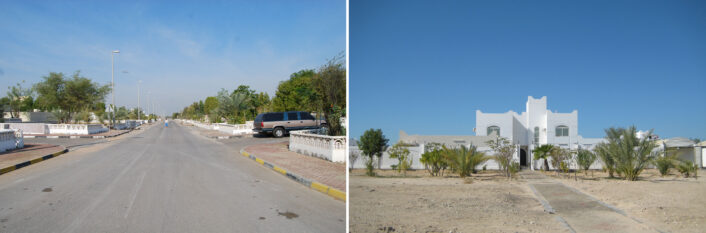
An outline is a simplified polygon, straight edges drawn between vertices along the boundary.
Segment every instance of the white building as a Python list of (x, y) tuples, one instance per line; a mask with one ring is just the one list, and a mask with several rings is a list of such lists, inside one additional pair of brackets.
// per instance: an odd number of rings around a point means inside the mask
[[(601, 138), (583, 138), (578, 133), (578, 111), (574, 110), (570, 113), (561, 113), (553, 112), (547, 109), (547, 96), (537, 99), (529, 96), (526, 105), (526, 111), (519, 114), (513, 111), (509, 111), (505, 113), (484, 113), (480, 110), (476, 110), (476, 121), (475, 136), (469, 135), (465, 136), (437, 135), (409, 135), (401, 130), (399, 141), (412, 145), (410, 149), (413, 169), (424, 169), (423, 165), (418, 161), (424, 151), (425, 144), (432, 143), (439, 143), (449, 146), (464, 146), (475, 145), (479, 151), (492, 154), (493, 152), (486, 142), (501, 137), (506, 138), (518, 147), (514, 159), (523, 166), (533, 169), (541, 168), (543, 160), (533, 161), (532, 152), (537, 145), (550, 144), (565, 148), (577, 149), (580, 145), (581, 149), (591, 149), (600, 142), (605, 140)], [(386, 152), (381, 163), (381, 168), (386, 169), (398, 162), (394, 159), (389, 159)], [(485, 166), (489, 169), (498, 169), (497, 162), (490, 160), (478, 166)], [(354, 168), (364, 168), (362, 158), (352, 164)], [(351, 153), (359, 153), (357, 146), (351, 146)], [(591, 167), (598, 170), (602, 165), (597, 162)], [(570, 165), (573, 169), (576, 165)]]
[(529, 95), (526, 105), (526, 111), (519, 114), (513, 111), (509, 111), (505, 113), (484, 113), (479, 110), (476, 111), (476, 127), (474, 130), (477, 136), (491, 136), (495, 135), (509, 139), (514, 144), (519, 145), (518, 154), (516, 158), (522, 166), (528, 166), (533, 169), (538, 166), (540, 161), (531, 162), (533, 157), (531, 153), (537, 145), (550, 144), (564, 148), (578, 149), (579, 145), (582, 149), (591, 149), (598, 143), (603, 141), (603, 138), (583, 138), (578, 133), (578, 111), (575, 110), (570, 113), (561, 113), (553, 112), (547, 109), (547, 100), (546, 95), (538, 100)]

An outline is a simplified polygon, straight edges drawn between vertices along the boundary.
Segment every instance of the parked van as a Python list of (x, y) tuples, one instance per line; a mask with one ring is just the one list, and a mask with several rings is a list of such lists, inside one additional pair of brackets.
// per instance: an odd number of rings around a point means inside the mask
[(288, 112), (274, 112), (262, 113), (257, 116), (254, 121), (254, 131), (261, 134), (271, 134), (275, 137), (282, 137), (290, 131), (293, 130), (316, 129), (327, 126), (325, 120), (316, 120), (314, 116), (307, 112), (297, 111), (290, 111)]

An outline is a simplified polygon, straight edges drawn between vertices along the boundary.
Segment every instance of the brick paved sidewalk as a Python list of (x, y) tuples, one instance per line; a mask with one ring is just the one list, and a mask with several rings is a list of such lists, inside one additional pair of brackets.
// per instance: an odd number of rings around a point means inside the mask
[(263, 144), (249, 146), (243, 149), (253, 155), (259, 158), (298, 175), (306, 178), (329, 186), (345, 192), (346, 190), (346, 167), (344, 163), (334, 163), (325, 160), (296, 153), (288, 150), (288, 142), (281, 142), (283, 143)]
[(47, 144), (25, 144), (25, 148), (0, 153), (0, 168), (3, 168), (27, 161), (43, 157), (43, 156), (51, 154), (62, 151), (65, 149), (63, 146)]

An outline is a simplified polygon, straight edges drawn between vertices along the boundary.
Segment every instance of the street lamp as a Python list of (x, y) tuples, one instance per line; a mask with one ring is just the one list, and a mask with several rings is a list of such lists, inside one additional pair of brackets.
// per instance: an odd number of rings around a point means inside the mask
[(114, 54), (119, 53), (121, 52), (119, 50), (115, 50), (111, 52), (111, 82), (112, 102), (113, 106), (112, 117), (112, 126), (114, 129), (115, 125), (116, 109), (115, 102), (115, 98), (114, 79)]
[(138, 122), (140, 119), (140, 114), (141, 116), (140, 109), (140, 85), (142, 82), (142, 80), (139, 80), (138, 83), (138, 103), (137, 108)]

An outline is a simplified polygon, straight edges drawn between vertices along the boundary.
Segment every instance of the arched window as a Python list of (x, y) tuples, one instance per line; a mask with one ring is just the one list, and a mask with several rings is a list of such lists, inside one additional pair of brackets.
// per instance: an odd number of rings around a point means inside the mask
[(555, 132), (556, 130), (556, 137), (570, 136), (569, 135), (569, 128), (567, 126), (561, 125), (559, 126), (557, 126)]
[(489, 136), (493, 134), (494, 132), (496, 136), (500, 136), (500, 128), (497, 126), (491, 126), (487, 128), (487, 135)]
[(539, 135), (540, 135), (539, 131), (539, 127), (535, 127), (534, 130), (534, 141), (535, 145), (539, 145)]

